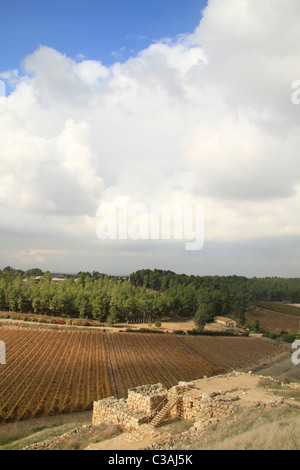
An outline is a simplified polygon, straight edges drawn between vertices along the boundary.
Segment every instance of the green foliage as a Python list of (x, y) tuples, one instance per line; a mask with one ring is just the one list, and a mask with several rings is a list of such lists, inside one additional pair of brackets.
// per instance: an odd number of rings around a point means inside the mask
[(118, 323), (119, 322), (119, 318), (118, 311), (116, 308), (117, 307), (112, 306), (111, 308), (110, 306), (109, 314), (107, 318), (107, 321), (109, 325), (114, 325)]
[(290, 334), (286, 332), (282, 331), (280, 334), (270, 333), (263, 333), (263, 335), (262, 336), (270, 339), (277, 340), (281, 340), (285, 342), (292, 343), (296, 340), (297, 336), (296, 334)]
[(208, 303), (202, 303), (199, 307), (198, 311), (196, 313), (194, 318), (194, 322), (197, 328), (200, 333), (204, 331), (204, 328), (207, 322), (212, 318), (211, 305)]
[[(202, 335), (213, 336), (236, 336), (236, 333), (232, 331), (228, 330), (223, 330), (225, 331), (203, 331)], [(249, 336), (246, 334), (242, 336)]]
[(134, 329), (128, 328), (124, 331), (127, 332), (139, 333), (158, 334), (165, 334), (164, 331), (160, 330), (151, 330), (147, 328)]
[(100, 321), (104, 321), (107, 317), (109, 313), (110, 305), (110, 300), (108, 296), (105, 292), (100, 292), (96, 294), (96, 295), (92, 300), (92, 315), (94, 319)]
[(295, 334), (291, 334), (285, 333), (286, 334), (281, 334), (280, 336), (282, 340), (282, 341), (290, 343), (293, 343), (296, 339), (297, 336)]
[(295, 306), (285, 304), (278, 302), (263, 301), (259, 301), (255, 303), (258, 305), (256, 306), (276, 312), (289, 315), (296, 316), (300, 316), (300, 308)]
[(259, 332), (260, 330), (260, 325), (259, 320), (256, 319), (252, 321), (247, 327), (250, 331), (252, 331)]
[(262, 337), (264, 337), (272, 339), (279, 339), (280, 337), (280, 335), (279, 334), (271, 333), (264, 333), (263, 332)]
[[(66, 276), (64, 281), (57, 283), (53, 282), (51, 273), (47, 271), (43, 273), (38, 267), (24, 272), (8, 266), (0, 272), (0, 310), (18, 312), (80, 318), (84, 320), (91, 319), (114, 324), (135, 319), (146, 322), (151, 318), (160, 320), (165, 317), (180, 316), (195, 319), (196, 330), (203, 332), (205, 324), (212, 321), (216, 315), (223, 316), (234, 316), (243, 325), (245, 317), (245, 312), (260, 300), (267, 302), (282, 301), (300, 303), (300, 279), (262, 278), (248, 278), (240, 276), (191, 276), (158, 269), (153, 270), (147, 269), (137, 271), (128, 277), (109, 276), (95, 271), (93, 273), (85, 272), (78, 273), (76, 281), (73, 276)], [(276, 307), (290, 312), (291, 307), (277, 302), (273, 309)], [(43, 274), (38, 282), (34, 276)], [(293, 311), (299, 314), (300, 310), (292, 307)]]
[(43, 271), (41, 269), (37, 268), (33, 268), (28, 270), (25, 272), (25, 277), (37, 276), (41, 276), (43, 275)]

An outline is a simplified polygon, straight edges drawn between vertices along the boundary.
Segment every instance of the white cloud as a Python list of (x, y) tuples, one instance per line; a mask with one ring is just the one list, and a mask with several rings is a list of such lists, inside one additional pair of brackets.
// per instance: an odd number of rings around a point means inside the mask
[[(300, 180), (299, 149), (300, 108), (291, 103), (292, 82), (300, 78), (299, 46), (300, 42), (300, 8), (298, 0), (287, 0), (284, 4), (279, 0), (210, 0), (199, 25), (193, 33), (157, 42), (122, 64), (117, 62), (109, 68), (94, 60), (72, 59), (44, 45), (24, 59), (23, 76), (12, 70), (1, 76), (16, 82), (16, 87), (0, 110), (0, 199), (3, 229), (22, 231), (22, 225), (34, 227), (39, 234), (48, 228), (52, 230), (54, 217), (62, 237), (80, 233), (94, 237), (97, 221), (95, 214), (99, 203), (123, 195), (141, 203), (189, 200), (205, 204), (208, 240), (236, 240), (247, 237), (300, 234), (300, 223), (298, 213)], [(18, 214), (18, 222), (13, 222), (13, 214)], [(45, 223), (39, 229), (41, 217)]]
[(108, 78), (109, 74), (109, 70), (104, 66), (100, 63), (94, 60), (85, 60), (77, 64), (76, 70), (80, 78), (88, 85), (94, 85), (98, 83), (103, 79)]
[(300, 3), (294, 0), (288, 0), (284, 3), (280, 0), (229, 0), (225, 2), (221, 0), (211, 0), (205, 10), (204, 16), (194, 34), (194, 41), (203, 45), (209, 63), (206, 72), (211, 83), (222, 87), (222, 92), (232, 109), (236, 108), (255, 112), (258, 120), (262, 121), (266, 120), (268, 125), (280, 123), (282, 127), (286, 121), (289, 126), (295, 124), (295, 120), (299, 126), (299, 114), (289, 102), (291, 84), (300, 74), (299, 51)]
[(0, 130), (1, 140), (1, 149), (0, 200), (1, 204), (10, 208), (31, 212), (50, 213), (57, 213), (66, 215), (94, 213), (92, 206), (97, 204), (97, 200), (103, 189), (103, 180), (95, 174), (93, 162), (94, 157), (88, 136), (89, 126), (83, 122), (76, 124), (72, 121), (66, 121), (65, 127), (57, 138), (49, 139), (33, 135), (21, 128), (8, 129), (4, 127)]
[(17, 69), (13, 69), (4, 72), (0, 72), (0, 79), (2, 79), (6, 81), (9, 85), (14, 86), (18, 83), (19, 78), (19, 74)]
[(191, 162), (198, 174), (198, 193), (224, 199), (235, 200), (250, 199), (257, 200), (287, 198), (296, 194), (296, 188), (300, 178), (300, 166), (298, 162), (298, 150), (300, 142), (300, 136), (291, 130), (287, 139), (280, 135), (269, 135), (265, 129), (257, 126), (245, 116), (241, 116), (234, 119), (224, 119), (220, 122), (216, 122), (214, 126), (204, 124), (193, 130), (187, 135), (184, 145), (187, 162)]

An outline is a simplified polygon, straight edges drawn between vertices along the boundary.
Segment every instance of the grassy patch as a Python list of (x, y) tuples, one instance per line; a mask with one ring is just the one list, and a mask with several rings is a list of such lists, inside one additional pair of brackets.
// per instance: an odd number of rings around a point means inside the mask
[(266, 378), (265, 380), (264, 378), (259, 381), (259, 386), (260, 386), (267, 389), (276, 390), (282, 390), (283, 388), (283, 386), (280, 381), (279, 383)]
[(97, 426), (89, 428), (84, 428), (80, 429), (74, 435), (65, 437), (63, 436), (52, 443), (48, 448), (50, 450), (84, 450), (89, 444), (93, 444), (101, 442), (105, 440), (113, 438), (124, 432), (119, 426), (108, 424), (102, 424), (101, 426)]
[(194, 443), (191, 447), (193, 449), (218, 450), (300, 450), (300, 436), (299, 432), (300, 420), (299, 410), (284, 407), (261, 410), (245, 410), (238, 415), (223, 422), (218, 424), (213, 430), (209, 430), (203, 435), (199, 441)]
[(281, 358), (274, 362), (268, 365), (253, 369), (253, 373), (258, 374), (256, 375), (270, 376), (274, 378), (282, 381), (300, 383), (300, 369), (299, 365), (292, 364), (291, 354)]
[(295, 306), (290, 305), (281, 303), (282, 302), (262, 301), (259, 301), (255, 302), (258, 307), (262, 308), (276, 312), (288, 315), (296, 316), (300, 316), (300, 308)]
[(82, 412), (67, 415), (53, 416), (35, 418), (18, 422), (1, 424), (0, 427), (0, 450), (17, 450), (34, 443), (43, 441), (63, 434), (77, 427), (79, 427), (85, 424), (90, 424), (92, 415), (91, 412)]

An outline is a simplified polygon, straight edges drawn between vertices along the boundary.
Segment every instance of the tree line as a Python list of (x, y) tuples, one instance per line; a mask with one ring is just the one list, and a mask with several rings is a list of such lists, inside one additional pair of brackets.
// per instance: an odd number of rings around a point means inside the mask
[(199, 327), (217, 316), (232, 316), (242, 323), (245, 319), (245, 312), (258, 300), (273, 300), (300, 303), (300, 278), (248, 278), (241, 276), (199, 276), (180, 274), (167, 270), (158, 270), (143, 269), (123, 277), (112, 276), (94, 271), (93, 273), (81, 272), (74, 276), (65, 274), (64, 281), (57, 283), (53, 282), (53, 275), (48, 271), (42, 272), (38, 267), (24, 272), (10, 267), (0, 270), (0, 310), (9, 311), (91, 319), (113, 324), (122, 321), (129, 321), (135, 319), (160, 318), (174, 316), (180, 316), (196, 319)]

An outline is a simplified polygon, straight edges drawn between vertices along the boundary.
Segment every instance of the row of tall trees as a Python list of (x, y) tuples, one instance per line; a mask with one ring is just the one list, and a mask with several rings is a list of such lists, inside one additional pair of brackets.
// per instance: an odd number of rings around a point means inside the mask
[(4, 275), (0, 280), (0, 310), (8, 310), (17, 312), (47, 314), (58, 316), (88, 318), (115, 323), (121, 320), (128, 320), (138, 317), (149, 316), (156, 312), (155, 316), (162, 315), (162, 297), (159, 293), (149, 292), (143, 287), (134, 288), (127, 280), (123, 282), (115, 278), (102, 277), (104, 278), (94, 279), (88, 275), (82, 276), (76, 282), (73, 277), (67, 278), (63, 281), (58, 283), (53, 282), (51, 273), (45, 273), (42, 279), (37, 282), (35, 277), (26, 278), (26, 283), (19, 274), (14, 280), (7, 280)]
[[(264, 278), (248, 278), (237, 276), (190, 276), (162, 270), (139, 270), (128, 277), (120, 278), (96, 272), (81, 272), (76, 276), (65, 276), (64, 282), (54, 283), (50, 272), (43, 273), (37, 268), (23, 273), (8, 267), (0, 272), (0, 309), (26, 313), (50, 314), (59, 316), (89, 318), (114, 323), (141, 318), (160, 318), (173, 315), (198, 318), (198, 323), (211, 321), (217, 315), (234, 316), (243, 323), (246, 310), (257, 300), (283, 300), (291, 302), (300, 302), (300, 279)], [(37, 283), (36, 276), (42, 276)]]
[(181, 274), (177, 274), (171, 271), (143, 269), (129, 275), (132, 284), (136, 286), (143, 285), (147, 287), (159, 290), (165, 290), (171, 287), (192, 285), (197, 289), (204, 289), (213, 290), (239, 298), (241, 294), (248, 296), (253, 301), (261, 300), (272, 301), (285, 301), (293, 303), (300, 303), (300, 278), (289, 278), (271, 277), (259, 278), (255, 277), (251, 278), (233, 275), (229, 276), (200, 276)]

